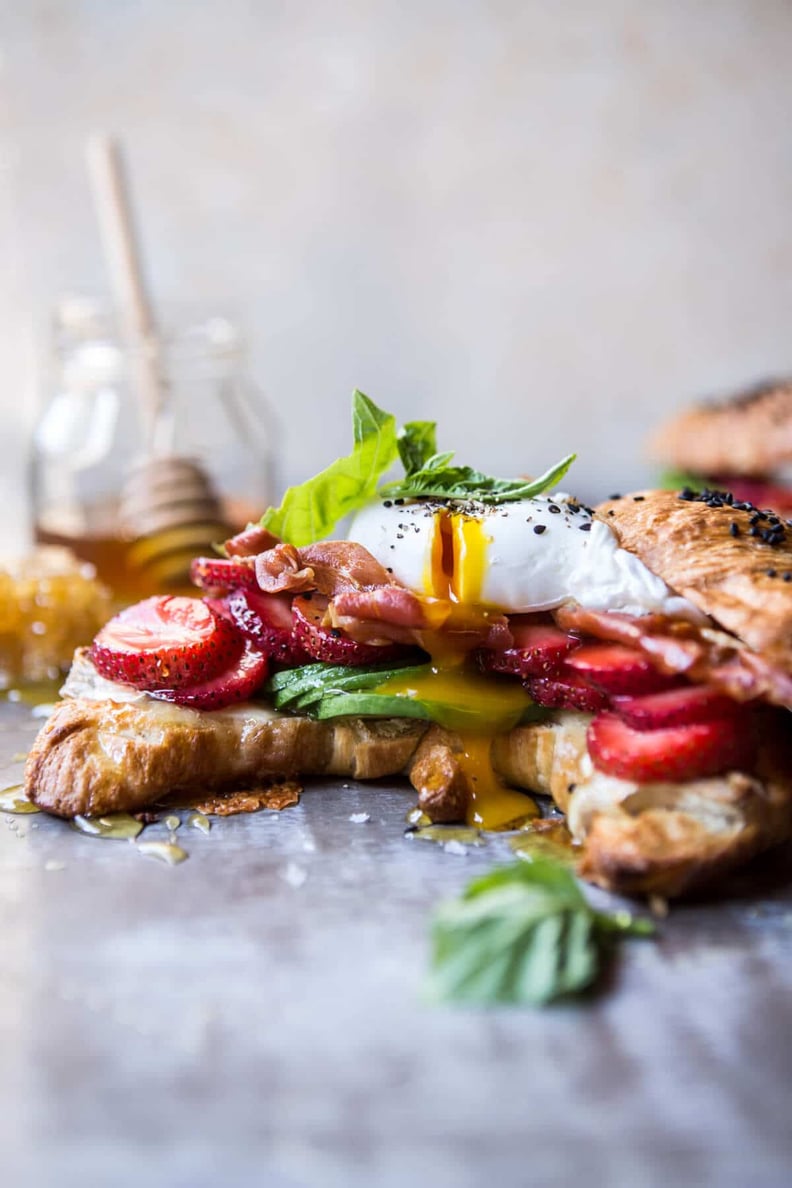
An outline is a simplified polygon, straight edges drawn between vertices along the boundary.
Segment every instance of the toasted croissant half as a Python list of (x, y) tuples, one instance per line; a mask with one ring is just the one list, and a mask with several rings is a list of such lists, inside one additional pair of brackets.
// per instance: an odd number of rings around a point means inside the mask
[[(489, 752), (493, 768), (508, 784), (552, 797), (564, 814), (579, 851), (579, 871), (585, 878), (620, 893), (678, 896), (701, 886), (792, 834), (792, 531), (777, 519), (727, 499), (647, 491), (608, 502), (596, 513), (612, 527), (622, 546), (711, 619), (704, 628), (649, 615), (638, 619), (566, 606), (555, 612), (560, 626), (639, 647), (661, 671), (710, 684), (739, 702), (751, 702), (758, 735), (757, 757), (748, 771), (734, 770), (704, 779), (643, 783), (608, 775), (596, 767), (589, 752), (591, 713), (561, 710), (493, 738)], [(195, 710), (146, 697), (86, 696), (79, 676), (91, 668), (85, 652), (79, 654), (67, 693), (41, 731), (26, 762), (26, 786), (29, 797), (47, 811), (62, 816), (141, 810), (180, 790), (233, 788), (241, 783), (296, 776), (350, 776), (360, 780), (407, 776), (416, 790), (422, 808), (435, 821), (464, 820), (471, 791), (461, 755), (465, 743), (450, 730), (411, 719), (334, 719), (327, 721), (272, 711), (257, 701), (219, 710)]]

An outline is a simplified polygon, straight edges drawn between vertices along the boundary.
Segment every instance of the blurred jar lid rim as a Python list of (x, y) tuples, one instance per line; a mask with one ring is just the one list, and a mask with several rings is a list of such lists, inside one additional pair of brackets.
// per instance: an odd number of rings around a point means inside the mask
[[(193, 307), (185, 307), (180, 311), (178, 304), (174, 305), (172, 322), (166, 316), (161, 335), (166, 346), (174, 342), (200, 346), (220, 354), (237, 351), (241, 345), (241, 335), (237, 325), (226, 316), (202, 314)], [(58, 331), (79, 340), (118, 338), (118, 317), (111, 303), (98, 297), (75, 293), (66, 293), (58, 301), (55, 308), (55, 319)]]

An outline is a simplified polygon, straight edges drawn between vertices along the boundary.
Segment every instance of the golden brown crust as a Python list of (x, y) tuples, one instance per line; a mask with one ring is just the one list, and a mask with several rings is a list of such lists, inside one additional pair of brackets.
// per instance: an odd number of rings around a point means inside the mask
[[(178, 790), (232, 786), (236, 783), (289, 774), (329, 774), (375, 779), (408, 770), (427, 812), (437, 820), (464, 819), (466, 787), (456, 760), (460, 742), (443, 730), (410, 720), (317, 722), (310, 719), (278, 716), (247, 705), (233, 711), (201, 713), (151, 701), (122, 704), (77, 699), (60, 702), (31, 749), (26, 768), (26, 789), (30, 799), (57, 816), (100, 815), (119, 810), (137, 811)], [(494, 768), (514, 786), (552, 796), (568, 817), (569, 828), (581, 849), (580, 873), (595, 883), (627, 894), (654, 893), (673, 897), (705, 883), (792, 834), (792, 738), (787, 711), (768, 711), (771, 728), (763, 729), (762, 761), (756, 777), (739, 773), (686, 784), (639, 785), (603, 775), (594, 769), (585, 745), (589, 715), (559, 712), (553, 720), (518, 727), (492, 741)]]
[(614, 530), (622, 547), (638, 556), (648, 568), (661, 577), (672, 589), (689, 600), (768, 661), (792, 673), (792, 580), (784, 581), (784, 574), (792, 572), (792, 529), (784, 529), (785, 541), (772, 545), (750, 531), (753, 526), (765, 531), (772, 526), (766, 520), (752, 526), (752, 513), (725, 505), (713, 507), (702, 501), (682, 500), (676, 492), (646, 491), (601, 504), (596, 513)]
[(636, 790), (614, 803), (612, 812), (600, 811), (592, 817), (578, 869), (581, 876), (606, 888), (626, 894), (657, 894), (667, 898), (679, 896), (706, 885), (771, 846), (787, 839), (792, 829), (789, 786), (755, 779), (738, 772), (692, 785), (664, 785)]
[(339, 723), (284, 716), (245, 705), (241, 710), (200, 712), (152, 700), (128, 703), (76, 699), (60, 701), (35, 741), (26, 762), (25, 783), (29, 798), (46, 810), (60, 816), (99, 815), (121, 810), (132, 812), (156, 802), (172, 792), (197, 786), (208, 788), (276, 776), (332, 774), (374, 779), (402, 771), (426, 726), (420, 722), (378, 723), (349, 720)]
[(432, 725), (422, 739), (408, 764), (407, 775), (418, 794), (419, 807), (436, 823), (445, 823), (465, 821), (470, 791), (468, 781), (459, 758), (461, 743), (459, 739), (440, 726)]
[(656, 460), (699, 474), (763, 475), (792, 460), (792, 379), (760, 385), (731, 399), (697, 406), (683, 412), (661, 427), (650, 443), (650, 453)]
[[(493, 765), (512, 785), (551, 795), (565, 813), (574, 841), (581, 846), (578, 870), (581, 876), (610, 890), (626, 894), (654, 894), (673, 898), (708, 884), (764, 850), (792, 836), (792, 737), (786, 711), (769, 711), (762, 730), (762, 754), (756, 776), (735, 772), (714, 778), (689, 782), (642, 785), (603, 775), (594, 768), (586, 750), (586, 732), (590, 715), (562, 712), (551, 722), (521, 726), (493, 741)], [(449, 779), (454, 751), (452, 738), (445, 755), (444, 778)], [(442, 745), (442, 737), (426, 735), (424, 750)], [(421, 805), (434, 820), (460, 819), (434, 815), (431, 800)]]

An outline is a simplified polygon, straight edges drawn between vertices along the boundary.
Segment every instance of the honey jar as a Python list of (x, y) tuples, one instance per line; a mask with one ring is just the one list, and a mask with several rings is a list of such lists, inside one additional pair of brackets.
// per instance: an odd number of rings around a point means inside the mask
[(52, 387), (34, 432), (31, 473), (34, 530), (37, 543), (64, 546), (95, 567), (98, 576), (123, 601), (189, 588), (189, 561), (258, 517), (273, 498), (274, 426), (270, 409), (248, 376), (243, 340), (234, 322), (220, 316), (166, 318), (158, 346), (163, 398), (154, 427), (146, 423), (136, 391), (136, 354), (126, 346), (111, 311), (102, 303), (85, 297), (63, 300), (55, 314)]

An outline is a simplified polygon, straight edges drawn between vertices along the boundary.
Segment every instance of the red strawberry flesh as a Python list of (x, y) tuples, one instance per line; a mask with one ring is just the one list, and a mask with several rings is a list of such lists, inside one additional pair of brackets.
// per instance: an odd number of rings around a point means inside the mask
[(596, 768), (610, 775), (642, 783), (662, 781), (676, 783), (715, 775), (731, 770), (750, 770), (755, 754), (755, 739), (750, 718), (738, 721), (733, 717), (656, 730), (633, 730), (616, 713), (601, 713), (589, 726), (587, 739), (589, 752)]
[(584, 644), (567, 659), (566, 664), (586, 680), (613, 695), (638, 695), (668, 689), (676, 680), (657, 671), (641, 652), (620, 644), (606, 643)]
[(269, 658), (250, 641), (246, 641), (241, 656), (230, 666), (206, 682), (188, 687), (160, 689), (151, 692), (152, 697), (199, 710), (216, 710), (249, 699), (266, 679), (269, 671)]
[(241, 639), (235, 628), (201, 599), (176, 596), (157, 596), (128, 607), (108, 622), (97, 635), (91, 647), (91, 658), (98, 672), (108, 679), (131, 684), (143, 691), (167, 687), (179, 688), (204, 681), (236, 660), (241, 650)]
[(194, 585), (213, 593), (225, 592), (239, 587), (257, 590), (258, 584), (254, 566), (241, 560), (199, 557), (191, 562), (190, 576)]
[(626, 724), (637, 730), (651, 730), (668, 728), (737, 715), (741, 708), (737, 702), (706, 685), (691, 685), (638, 697), (613, 697), (613, 707)]
[(482, 649), (478, 654), (480, 663), (485, 670), (511, 674), (524, 678), (532, 676), (548, 676), (558, 672), (564, 659), (580, 642), (578, 638), (549, 625), (539, 624), (516, 624), (512, 618), (509, 623), (514, 645), (499, 651)]
[(386, 661), (404, 654), (404, 646), (396, 644), (378, 645), (358, 642), (346, 636), (339, 630), (323, 624), (329, 599), (320, 595), (297, 595), (292, 604), (294, 616), (294, 635), (298, 642), (309, 656), (316, 660), (351, 666), (364, 665)]
[(227, 607), (232, 620), (243, 635), (275, 661), (287, 665), (305, 664), (310, 658), (293, 633), (294, 622), (290, 595), (272, 595), (239, 588), (228, 596)]
[(556, 677), (540, 677), (530, 678), (523, 683), (536, 704), (548, 707), (578, 710), (583, 712), (596, 713), (606, 708), (610, 702), (607, 695), (589, 684), (573, 672), (568, 672)]

